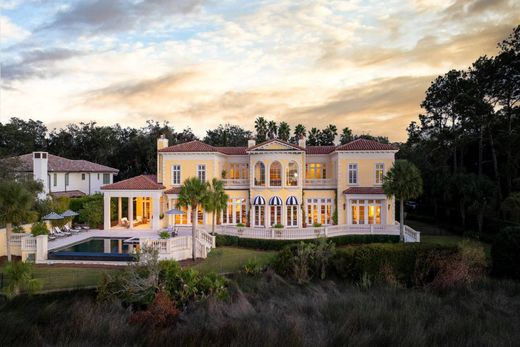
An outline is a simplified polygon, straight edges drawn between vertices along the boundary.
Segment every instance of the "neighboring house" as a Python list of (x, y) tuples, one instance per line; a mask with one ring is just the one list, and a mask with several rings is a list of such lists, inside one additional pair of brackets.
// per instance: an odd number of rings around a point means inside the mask
[[(229, 200), (227, 207), (217, 219), (219, 224), (235, 225), (239, 223), (260, 228), (281, 224), (287, 227), (305, 227), (317, 223), (331, 225), (337, 210), (337, 224), (369, 224), (394, 225), (394, 201), (386, 196), (382, 189), (383, 176), (393, 164), (397, 149), (390, 145), (362, 139), (338, 146), (306, 146), (304, 138), (296, 145), (275, 139), (258, 144), (249, 139), (248, 147), (216, 147), (197, 141), (170, 146), (167, 139), (161, 137), (158, 141), (157, 160), (157, 175), (142, 175), (102, 187), (105, 197), (105, 229), (122, 226), (127, 220), (130, 228), (157, 230), (167, 224), (191, 225), (191, 209), (182, 208), (184, 215), (162, 216), (165, 211), (176, 206), (179, 192), (183, 181), (192, 176), (208, 181), (215, 177), (224, 181)], [(210, 224), (212, 219), (209, 213), (199, 209), (197, 213), (199, 224)], [(110, 198), (115, 198), (118, 211), (118, 221), (110, 220)], [(128, 201), (132, 201), (132, 208), (128, 209)]]
[(19, 166), (16, 168), (20, 175), (25, 175), (29, 178), (41, 181), (44, 187), (44, 192), (41, 197), (46, 195), (74, 197), (93, 194), (101, 192), (100, 186), (113, 183), (113, 176), (118, 174), (117, 169), (83, 160), (74, 160), (68, 159), (43, 152), (33, 152), (33, 153), (22, 155), (14, 158)]

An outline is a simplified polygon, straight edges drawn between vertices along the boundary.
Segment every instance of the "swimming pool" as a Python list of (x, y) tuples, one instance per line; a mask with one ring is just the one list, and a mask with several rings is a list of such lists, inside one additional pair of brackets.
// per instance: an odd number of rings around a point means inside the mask
[(134, 238), (129, 239), (113, 238), (93, 238), (49, 252), (48, 258), (54, 260), (85, 260), (108, 261), (134, 261), (135, 257), (133, 253), (134, 248), (139, 242), (139, 240)]

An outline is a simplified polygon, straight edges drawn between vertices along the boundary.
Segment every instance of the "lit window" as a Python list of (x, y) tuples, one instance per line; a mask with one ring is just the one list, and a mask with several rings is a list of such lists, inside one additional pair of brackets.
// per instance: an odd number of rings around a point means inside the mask
[(286, 170), (286, 185), (289, 186), (297, 186), (298, 184), (298, 168), (296, 162), (292, 161), (293, 162), (290, 162)]
[(351, 218), (352, 224), (382, 224), (382, 220), (384, 220), (382, 213), (385, 200), (351, 200)]
[(286, 205), (287, 213), (287, 217), (286, 215), (287, 221), (286, 226), (291, 227), (291, 226), (294, 227), (298, 225), (298, 210), (299, 206), (297, 205), (288, 205), (287, 207)]
[(181, 184), (181, 169), (180, 165), (173, 165), (172, 168), (172, 184), (175, 185)]
[(270, 186), (281, 186), (282, 180), (281, 175), (282, 167), (280, 163), (276, 161), (271, 164), (270, 169)]
[(357, 184), (358, 182), (358, 165), (356, 164), (349, 164), (348, 170), (349, 184)]
[(376, 184), (381, 184), (383, 183), (384, 171), (384, 164), (382, 163), (376, 163), (375, 168), (375, 180)]
[(264, 186), (265, 184), (265, 164), (264, 166), (263, 162), (257, 162), (255, 165), (255, 172), (254, 174), (255, 186)]
[(310, 227), (314, 223), (319, 223), (323, 225), (332, 224), (333, 206), (333, 199), (307, 199), (307, 223)]
[(322, 163), (310, 163), (306, 164), (306, 179), (325, 179), (327, 178), (326, 169), (326, 165)]
[(206, 166), (203, 164), (199, 165), (198, 164), (197, 171), (197, 176), (200, 181), (205, 182), (206, 180)]

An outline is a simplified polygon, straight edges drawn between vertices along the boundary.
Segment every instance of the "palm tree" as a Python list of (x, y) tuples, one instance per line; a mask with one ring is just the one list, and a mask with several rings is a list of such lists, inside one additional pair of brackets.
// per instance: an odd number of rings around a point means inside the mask
[(342, 129), (342, 132), (340, 138), (340, 144), (345, 144), (352, 141), (353, 139), (353, 135), (352, 130), (348, 127), (346, 127)]
[(8, 261), (11, 261), (11, 255), (10, 242), (13, 224), (16, 224), (25, 222), (33, 216), (31, 209), (34, 203), (36, 196), (33, 188), (26, 188), (27, 184), (20, 182), (9, 180), (0, 181), (0, 222), (6, 224), (6, 248)]
[(285, 141), (289, 141), (290, 135), (290, 128), (289, 124), (283, 121), (281, 122), (280, 123), (278, 129), (278, 138), (281, 140)]
[(393, 196), (400, 200), (400, 241), (404, 243), (404, 202), (405, 200), (417, 198), (423, 191), (423, 183), (419, 169), (413, 164), (405, 160), (397, 160), (392, 167), (384, 177), (383, 182), (383, 189), (388, 198)]
[(314, 127), (309, 131), (307, 141), (307, 145), (312, 146), (318, 146), (319, 144), (319, 142), (321, 131)]
[(301, 124), (297, 124), (294, 131), (294, 136), (296, 143), (297, 143), (299, 139), (306, 136), (306, 127)]
[(192, 259), (196, 260), (196, 235), (197, 215), (198, 207), (204, 208), (207, 201), (208, 183), (202, 181), (197, 177), (191, 177), (184, 181), (180, 191), (177, 206), (180, 207), (186, 207), (191, 206), (192, 214)]
[(206, 210), (213, 213), (212, 222), (212, 234), (215, 230), (216, 217), (220, 212), (226, 208), (229, 197), (225, 192), (224, 187), (224, 182), (213, 177), (210, 188), (208, 192), (206, 204)]
[(255, 123), (256, 136), (256, 140), (258, 143), (263, 142), (266, 140), (268, 126), (267, 128), (267, 122), (265, 118), (261, 116), (256, 118)]
[(276, 138), (277, 134), (278, 127), (276, 122), (274, 121), (269, 121), (267, 124), (267, 130), (268, 136), (271, 140), (272, 139)]

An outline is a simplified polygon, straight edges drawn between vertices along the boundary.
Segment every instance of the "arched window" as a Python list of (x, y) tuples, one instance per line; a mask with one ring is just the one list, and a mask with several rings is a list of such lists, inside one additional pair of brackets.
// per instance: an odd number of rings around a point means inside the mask
[(265, 165), (262, 163), (264, 162), (257, 162), (255, 165), (254, 180), (255, 186), (264, 186), (265, 184)]
[(298, 166), (296, 162), (292, 161), (291, 161), (286, 169), (286, 185), (289, 186), (297, 186), (298, 184)]
[(271, 164), (270, 169), (270, 186), (281, 186), (282, 184), (282, 179), (281, 175), (282, 171), (282, 167), (280, 163), (276, 161)]

